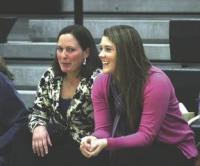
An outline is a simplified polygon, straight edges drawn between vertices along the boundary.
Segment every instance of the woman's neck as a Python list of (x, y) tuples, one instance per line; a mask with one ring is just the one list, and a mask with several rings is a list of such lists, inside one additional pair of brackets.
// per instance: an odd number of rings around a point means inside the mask
[(73, 97), (78, 86), (80, 82), (80, 78), (74, 75), (66, 75), (68, 76), (64, 77), (62, 85), (61, 93), (61, 97), (65, 99), (73, 98)]
[(63, 83), (67, 84), (69, 86), (70, 84), (70, 87), (73, 87), (76, 86), (74, 87), (78, 86), (78, 85), (80, 81), (80, 77), (77, 76), (77, 74), (68, 74), (64, 77), (63, 82)]

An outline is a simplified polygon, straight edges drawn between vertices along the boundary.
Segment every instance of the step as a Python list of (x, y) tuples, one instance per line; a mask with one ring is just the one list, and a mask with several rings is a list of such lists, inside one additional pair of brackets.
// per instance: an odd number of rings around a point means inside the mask
[[(104, 29), (111, 26), (116, 25), (123, 24), (132, 26), (136, 28), (140, 34), (144, 42), (151, 43), (167, 43), (169, 39), (169, 20), (137, 20), (127, 19), (126, 17), (123, 19), (106, 19), (102, 18), (94, 19), (88, 19), (84, 20), (84, 26), (86, 26), (90, 31), (95, 39), (99, 40), (101, 37)], [(29, 28), (30, 40), (34, 42), (34, 41), (38, 42), (55, 42), (58, 34), (61, 29), (66, 26), (71, 25), (73, 24), (73, 20), (67, 19), (52, 19), (47, 20), (31, 19), (29, 22)]]
[(9, 64), (8, 67), (10, 70), (15, 76), (15, 80), (14, 82), (17, 88), (17, 89), (28, 90), (36, 90), (38, 83), (40, 79), (43, 74), (47, 69), (49, 66), (50, 65), (34, 64)]
[(5, 43), (0, 43), (0, 55), (1, 55), (9, 59), (15, 58), (16, 59), (53, 59), (55, 54), (55, 47), (56, 43), (47, 42), (39, 42), (39, 43), (27, 41), (13, 41)]
[[(53, 59), (55, 55), (55, 51), (56, 43), (52, 42), (9, 42), (7, 43), (0, 43), (0, 55), (1, 55), (7, 59), (28, 59), (32, 60), (36, 59), (40, 60), (41, 59), (48, 60), (52, 60)], [(169, 44), (144, 44), (144, 48), (147, 56), (150, 60), (170, 60), (170, 53)], [(40, 63), (39, 60), (38, 63)]]
[(33, 106), (34, 98), (35, 100), (36, 91), (34, 91), (28, 90), (30, 91), (26, 90), (18, 90), (19, 95), (22, 100), (26, 106), (28, 108)]
[[(198, 0), (146, 0), (117, 0), (83, 0), (83, 6), (84, 12), (88, 12), (103, 13), (107, 12), (111, 13), (147, 13), (145, 14), (152, 13), (199, 13), (200, 9), (200, 1)], [(67, 12), (73, 12), (74, 10), (74, 5), (72, 0), (63, 0), (62, 11)]]

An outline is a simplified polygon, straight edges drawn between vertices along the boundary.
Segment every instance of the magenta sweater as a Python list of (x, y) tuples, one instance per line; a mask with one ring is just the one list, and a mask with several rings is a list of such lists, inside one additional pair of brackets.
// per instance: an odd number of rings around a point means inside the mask
[(92, 93), (92, 99), (94, 108), (95, 128), (93, 135), (99, 138), (107, 138), (108, 144), (107, 149), (110, 149), (142, 147), (146, 146), (150, 144), (156, 139), (162, 142), (170, 144), (174, 144), (182, 151), (184, 155), (188, 158), (196, 157), (198, 153), (197, 150), (194, 139), (194, 133), (189, 127), (186, 121), (183, 120), (179, 108), (179, 103), (176, 97), (174, 89), (172, 84), (168, 77), (159, 69), (155, 67), (151, 67), (144, 91), (144, 96), (143, 111), (138, 131), (135, 133), (128, 135), (114, 138), (110, 137), (112, 128), (112, 123), (110, 115), (108, 99), (109, 75), (107, 74), (100, 74), (93, 84)]

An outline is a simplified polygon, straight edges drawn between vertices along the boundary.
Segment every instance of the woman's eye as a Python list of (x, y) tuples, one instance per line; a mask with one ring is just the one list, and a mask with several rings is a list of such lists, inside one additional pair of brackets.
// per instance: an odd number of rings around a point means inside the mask
[(69, 47), (63, 48), (59, 46), (55, 49), (57, 49), (57, 51), (61, 53), (62, 52), (65, 50), (67, 53), (71, 53), (75, 51), (75, 48)]
[(99, 52), (103, 51), (102, 50), (102, 47), (100, 46), (97, 47)]
[(70, 47), (65, 49), (67, 50), (66, 51), (70, 53), (75, 51), (75, 49)]
[(63, 50), (63, 48), (58, 46), (56, 49), (58, 52), (62, 52)]
[(112, 48), (108, 47), (106, 47), (105, 50), (107, 52), (111, 52), (112, 50)]
[(99, 47), (99, 52), (100, 52), (104, 49), (102, 47)]

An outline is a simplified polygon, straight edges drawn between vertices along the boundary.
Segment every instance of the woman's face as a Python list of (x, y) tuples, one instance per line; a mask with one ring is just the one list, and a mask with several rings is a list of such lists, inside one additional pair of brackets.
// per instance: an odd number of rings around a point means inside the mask
[(116, 48), (114, 44), (110, 41), (108, 37), (104, 36), (103, 36), (101, 40), (101, 43), (99, 44), (100, 50), (99, 56), (102, 62), (103, 66), (103, 72), (105, 73), (109, 73), (113, 74), (115, 70), (116, 62)]
[(59, 38), (57, 44), (57, 56), (58, 62), (60, 66), (62, 72), (69, 74), (78, 74), (81, 69), (82, 64), (84, 60), (89, 55), (89, 51), (87, 48), (84, 52), (75, 37), (71, 34), (62, 34)]

